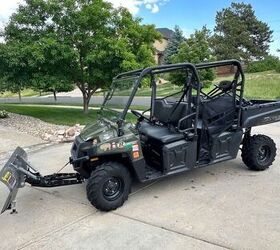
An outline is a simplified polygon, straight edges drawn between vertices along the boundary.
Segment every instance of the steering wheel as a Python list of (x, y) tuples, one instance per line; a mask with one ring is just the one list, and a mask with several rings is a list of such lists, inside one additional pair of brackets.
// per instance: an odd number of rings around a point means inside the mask
[(149, 121), (150, 121), (150, 120), (139, 112), (135, 110), (131, 110), (131, 113), (137, 117), (138, 118), (138, 122), (139, 120), (140, 122), (144, 120)]

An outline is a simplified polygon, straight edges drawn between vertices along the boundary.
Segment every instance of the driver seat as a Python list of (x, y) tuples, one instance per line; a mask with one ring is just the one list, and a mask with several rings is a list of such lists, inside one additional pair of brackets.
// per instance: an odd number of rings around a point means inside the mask
[[(179, 105), (176, 101), (174, 102), (169, 102), (165, 99), (156, 99), (154, 103), (154, 111), (152, 115), (153, 119), (161, 123), (163, 126), (158, 125), (145, 122), (142, 122), (139, 128), (139, 132), (142, 139), (155, 142), (158, 144), (166, 144), (174, 142), (180, 140), (184, 138), (184, 134), (180, 133), (175, 130), (179, 120), (184, 117), (188, 114), (188, 104), (184, 102), (180, 102)], [(184, 128), (191, 126), (190, 122), (187, 121), (183, 124)]]
[(142, 122), (139, 128), (139, 132), (141, 139), (146, 141), (148, 140), (152, 140), (161, 144), (166, 144), (183, 139), (184, 137), (184, 135), (175, 131), (170, 131), (172, 130), (167, 127), (163, 126), (153, 125), (149, 123), (145, 122)]

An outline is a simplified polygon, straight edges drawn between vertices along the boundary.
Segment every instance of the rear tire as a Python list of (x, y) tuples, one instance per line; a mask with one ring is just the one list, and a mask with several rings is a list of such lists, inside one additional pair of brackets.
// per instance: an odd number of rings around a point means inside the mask
[(276, 146), (274, 142), (270, 137), (263, 135), (254, 135), (248, 137), (244, 139), (242, 148), (242, 152), (241, 156), (243, 161), (248, 168), (252, 170), (258, 171), (262, 171), (265, 170), (271, 166), (275, 159), (276, 153)]
[(86, 189), (87, 191), (87, 197), (90, 202), (94, 206), (98, 209), (104, 211), (108, 211), (113, 210), (123, 205), (123, 204), (127, 199), (130, 192), (131, 186), (131, 177), (129, 172), (127, 168), (123, 164), (116, 162), (108, 162), (99, 166), (92, 172), (90, 177), (88, 180)]

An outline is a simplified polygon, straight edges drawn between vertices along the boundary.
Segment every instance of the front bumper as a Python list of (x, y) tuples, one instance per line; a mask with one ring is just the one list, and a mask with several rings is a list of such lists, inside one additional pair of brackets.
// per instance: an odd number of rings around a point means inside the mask
[(88, 142), (83, 141), (79, 136), (77, 136), (72, 146), (71, 151), (70, 164), (72, 164), (75, 171), (76, 171), (86, 178), (90, 177), (89, 176), (87, 169), (89, 166), (89, 161), (92, 156), (93, 158), (96, 153), (96, 147), (93, 146), (91, 141), (86, 141)]

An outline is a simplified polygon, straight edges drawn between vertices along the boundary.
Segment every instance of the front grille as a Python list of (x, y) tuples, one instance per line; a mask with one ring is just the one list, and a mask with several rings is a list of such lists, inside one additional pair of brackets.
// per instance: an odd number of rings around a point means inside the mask
[(74, 141), (73, 144), (71, 151), (72, 158), (75, 158), (73, 159), (80, 157), (78, 156), (79, 152), (79, 147), (81, 143), (81, 141), (79, 137), (80, 136), (77, 136)]

